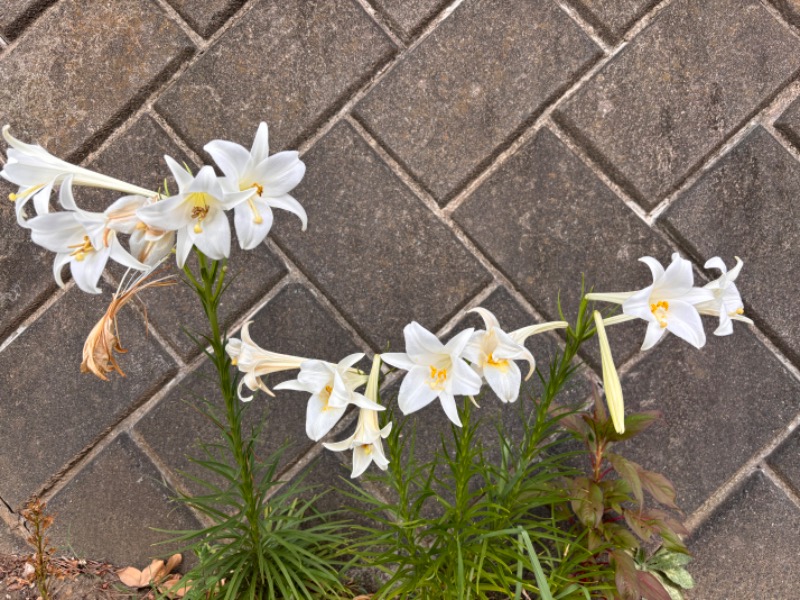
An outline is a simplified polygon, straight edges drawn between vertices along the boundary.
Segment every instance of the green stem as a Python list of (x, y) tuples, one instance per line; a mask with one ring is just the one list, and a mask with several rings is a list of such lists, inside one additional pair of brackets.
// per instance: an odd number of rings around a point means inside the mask
[(239, 487), (249, 528), (249, 536), (254, 548), (261, 547), (261, 533), (259, 521), (260, 499), (255, 488), (254, 459), (251, 448), (245, 443), (242, 432), (242, 409), (237, 393), (237, 380), (231, 369), (231, 361), (225, 350), (227, 339), (220, 325), (218, 313), (220, 300), (225, 288), (224, 281), (227, 269), (225, 261), (210, 260), (200, 251), (195, 249), (200, 268), (199, 278), (193, 274), (188, 264), (184, 266), (184, 272), (200, 299), (211, 330), (207, 340), (212, 348), (209, 354), (217, 372), (219, 386), (225, 403), (226, 415), (229, 429), (226, 433), (230, 443), (230, 449), (239, 470)]

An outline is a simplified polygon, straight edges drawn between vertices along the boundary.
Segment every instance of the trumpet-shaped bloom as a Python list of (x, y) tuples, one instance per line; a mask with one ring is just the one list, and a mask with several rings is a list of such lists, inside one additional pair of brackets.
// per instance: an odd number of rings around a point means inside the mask
[(238, 144), (223, 140), (215, 140), (208, 143), (204, 148), (213, 158), (225, 175), (222, 181), (223, 189), (228, 192), (246, 191), (250, 193), (247, 201), (236, 205), (234, 222), (240, 246), (245, 250), (254, 248), (264, 240), (270, 229), (273, 221), (272, 208), (280, 208), (293, 213), (300, 218), (303, 231), (307, 225), (307, 215), (300, 203), (288, 193), (299, 184), (305, 174), (305, 166), (296, 151), (285, 151), (269, 156), (268, 131), (266, 123), (262, 122), (258, 129), (250, 152)]
[(96, 286), (109, 258), (129, 268), (145, 271), (148, 267), (134, 258), (125, 250), (117, 238), (116, 231), (109, 226), (110, 216), (117, 208), (114, 204), (104, 213), (95, 213), (82, 210), (76, 206), (72, 192), (72, 177), (68, 176), (62, 183), (60, 191), (60, 202), (68, 211), (42, 214), (29, 220), (27, 225), (31, 231), (32, 240), (48, 250), (56, 253), (53, 271), (56, 282), (61, 287), (65, 287), (60, 273), (65, 265), (69, 264), (72, 275), (80, 289), (88, 293), (99, 294), (101, 290)]
[[(322, 444), (329, 450), (338, 452), (353, 449), (353, 470), (350, 478), (355, 478), (361, 475), (369, 466), (372, 461), (382, 470), (387, 470), (389, 462), (384, 453), (381, 440), (387, 438), (392, 428), (392, 422), (381, 429), (378, 420), (378, 412), (369, 408), (360, 408), (358, 420), (354, 434), (348, 438), (339, 442)], [(381, 355), (375, 355), (366, 390), (366, 397), (369, 402), (377, 405)]]
[(232, 360), (232, 364), (238, 368), (244, 374), (238, 385), (238, 393), (240, 400), (247, 402), (252, 400), (253, 396), (243, 396), (242, 389), (245, 385), (251, 391), (261, 390), (271, 396), (275, 395), (260, 378), (275, 372), (300, 369), (302, 364), (310, 359), (276, 353), (263, 349), (253, 342), (249, 332), (249, 327), (252, 321), (248, 321), (241, 329), (241, 339), (230, 339), (227, 344), (225, 350)]
[(306, 432), (310, 439), (318, 441), (332, 429), (344, 414), (349, 404), (378, 411), (385, 410), (383, 407), (355, 391), (367, 382), (367, 376), (352, 367), (363, 358), (364, 354), (351, 354), (337, 364), (319, 360), (310, 360), (302, 363), (297, 379), (284, 382), (275, 386), (274, 390), (293, 390), (311, 393), (307, 409)]
[(404, 414), (410, 414), (426, 406), (438, 397), (447, 416), (456, 426), (461, 426), (454, 395), (473, 395), (479, 393), (481, 386), (481, 378), (464, 360), (463, 355), (474, 330), (470, 328), (458, 334), (445, 345), (440, 342), (437, 337), (415, 321), (404, 327), (406, 353), (387, 353), (382, 355), (384, 362), (409, 372), (404, 378), (399, 391), (398, 404)]
[(50, 196), (55, 186), (63, 181), (68, 175), (72, 177), (74, 185), (103, 188), (130, 194), (149, 196), (157, 196), (155, 192), (76, 166), (57, 158), (38, 145), (26, 144), (10, 135), (10, 125), (5, 125), (2, 130), (2, 134), (9, 146), (6, 164), (0, 172), (0, 176), (19, 187), (18, 192), (10, 194), (9, 199), (15, 202), (16, 213), (19, 224), (26, 227), (25, 206), (29, 200), (33, 199), (35, 211), (40, 215), (49, 212)]
[(486, 329), (475, 331), (464, 351), (464, 358), (470, 361), (472, 367), (479, 376), (483, 377), (500, 400), (507, 403), (516, 401), (518, 397), (522, 378), (520, 370), (514, 360), (525, 360), (530, 365), (526, 380), (535, 372), (535, 359), (528, 349), (523, 345), (526, 338), (534, 334), (569, 326), (566, 322), (556, 322), (526, 327), (509, 333), (503, 332), (495, 315), (486, 309), (479, 307), (471, 310), (479, 314), (483, 319)]
[(593, 316), (595, 322), (601, 353), (601, 362), (603, 378), (603, 385), (610, 415), (616, 431), (621, 434), (625, 432), (624, 411), (624, 402), (620, 380), (614, 363), (609, 342), (607, 337), (603, 320), (599, 311), (594, 311)]
[(661, 338), (667, 330), (699, 349), (705, 344), (706, 339), (697, 305), (714, 299), (712, 290), (694, 287), (691, 263), (675, 252), (672, 256), (672, 263), (665, 270), (657, 260), (651, 257), (644, 257), (639, 260), (649, 266), (653, 277), (653, 284), (639, 291), (616, 293), (589, 293), (586, 297), (591, 300), (607, 301), (622, 304), (623, 318), (614, 318), (615, 323), (640, 317), (649, 324), (641, 350), (652, 348)]
[(137, 213), (140, 208), (151, 205), (157, 201), (157, 197), (148, 197), (137, 195), (121, 197), (105, 211), (108, 221), (108, 227), (120, 233), (130, 234), (129, 243), (131, 254), (139, 261), (150, 267), (157, 265), (175, 247), (175, 232), (162, 230), (148, 225), (139, 219)]
[(713, 257), (704, 264), (705, 269), (718, 269), (722, 273), (719, 278), (707, 284), (704, 288), (709, 290), (715, 295), (713, 299), (697, 305), (699, 313), (719, 317), (719, 324), (714, 333), (718, 337), (733, 334), (733, 327), (732, 320), (738, 320), (752, 324), (751, 320), (743, 316), (744, 312), (743, 303), (735, 282), (743, 266), (743, 261), (736, 256), (736, 265), (729, 272), (720, 257)]
[(192, 247), (196, 246), (207, 256), (215, 260), (228, 257), (230, 253), (230, 228), (225, 212), (249, 198), (250, 192), (225, 193), (211, 166), (205, 166), (194, 177), (169, 156), (164, 157), (179, 186), (179, 194), (142, 207), (137, 212), (138, 218), (148, 226), (162, 231), (177, 231), (177, 245), (176, 250), (178, 266), (182, 268)]

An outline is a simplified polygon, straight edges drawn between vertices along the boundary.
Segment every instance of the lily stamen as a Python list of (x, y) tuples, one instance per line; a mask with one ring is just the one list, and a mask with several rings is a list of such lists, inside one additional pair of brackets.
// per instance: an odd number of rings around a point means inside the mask
[(24, 199), (35, 193), (44, 187), (44, 184), (39, 184), (30, 187), (17, 193), (9, 193), (8, 197), (10, 201), (15, 202), (15, 201)]
[(444, 388), (445, 383), (447, 379), (448, 373), (447, 369), (443, 369), (439, 370), (435, 367), (431, 365), (430, 368), (430, 377), (431, 381), (429, 385), (432, 389), (436, 389), (440, 390)]
[[(247, 201), (254, 215), (254, 219), (253, 220), (255, 224), (263, 224), (263, 218), (260, 214), (252, 198)], [(253, 184), (256, 185), (258, 184)]]
[(69, 256), (74, 256), (77, 261), (83, 261), (86, 257), (89, 252), (93, 252), (95, 250), (93, 246), (90, 241), (88, 236), (83, 236), (83, 243), (67, 246), (70, 248), (76, 248)]
[(666, 301), (660, 301), (650, 305), (651, 312), (652, 312), (661, 328), (667, 328), (667, 316), (669, 308), (669, 303)]

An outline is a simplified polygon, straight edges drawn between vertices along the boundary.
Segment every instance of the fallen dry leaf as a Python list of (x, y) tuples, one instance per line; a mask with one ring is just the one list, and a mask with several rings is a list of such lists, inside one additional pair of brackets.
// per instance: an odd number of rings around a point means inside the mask
[(159, 591), (171, 598), (183, 598), (190, 589), (192, 587), (187, 584), (181, 584), (182, 578), (178, 575), (174, 575), (159, 585)]
[(133, 588), (142, 588), (157, 584), (170, 574), (171, 571), (181, 564), (182, 558), (181, 554), (175, 554), (170, 557), (166, 563), (162, 560), (156, 559), (141, 571), (133, 567), (127, 567), (118, 571), (117, 575), (122, 583)]

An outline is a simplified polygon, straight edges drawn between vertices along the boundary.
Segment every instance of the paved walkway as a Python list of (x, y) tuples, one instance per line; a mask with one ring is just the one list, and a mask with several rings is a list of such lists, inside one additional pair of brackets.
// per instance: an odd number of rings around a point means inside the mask
[[(165, 175), (162, 153), (200, 166), (204, 142), (219, 137), (249, 145), (259, 120), (269, 122), (272, 151), (299, 147), (309, 171), (295, 195), (309, 211), (309, 230), (302, 234), (294, 217), (279, 215), (270, 241), (256, 252), (233, 254), (240, 276), (225, 306), (226, 324), (234, 329), (254, 314), (253, 337), (276, 350), (336, 359), (348, 352), (400, 346), (402, 326), (413, 318), (444, 335), (462, 324), (463, 310), (480, 304), (494, 309), (509, 326), (555, 317), (556, 293), (573, 306), (582, 271), (599, 291), (647, 286), (650, 273), (634, 260), (648, 253), (666, 262), (676, 249), (700, 266), (713, 255), (745, 259), (740, 288), (756, 328), (737, 327), (734, 337), (710, 339), (703, 352), (671, 339), (651, 352), (640, 355), (641, 323), (612, 330), (629, 406), (663, 409), (665, 423), (628, 450), (630, 457), (673, 478), (691, 530), (698, 598), (796, 598), (800, 583), (800, 371), (800, 310), (797, 268), (800, 263), (800, 4), (795, 0), (314, 0), (0, 0), (0, 122), (60, 155), (144, 186), (156, 187)], [(186, 486), (176, 471), (192, 468), (184, 456), (209, 429), (184, 402), (187, 387), (203, 391), (205, 364), (177, 326), (200, 317), (186, 289), (149, 295), (150, 336), (139, 311), (128, 309), (122, 319), (126, 378), (104, 383), (77, 372), (83, 339), (104, 309), (103, 300), (55, 288), (48, 257), (14, 224), (12, 204), (2, 202), (0, 256), (0, 496), (15, 512), (30, 495), (43, 495), (58, 514), (57, 539), (82, 554), (124, 563), (144, 561), (158, 535), (147, 528), (189, 526), (195, 516), (169, 508), (167, 486)], [(322, 483), (343, 472), (333, 456), (303, 441), (304, 400), (288, 394), (252, 403), (254, 413), (271, 410), (264, 449), (297, 439), (286, 463), (293, 473), (308, 467)], [(543, 363), (556, 337), (531, 345)], [(8, 550), (20, 542), (3, 526), (0, 549)], [(100, 207), (109, 196), (83, 196), (85, 204)], [(597, 372), (597, 354), (585, 357)]]

